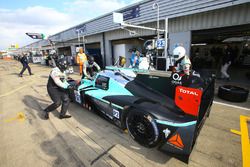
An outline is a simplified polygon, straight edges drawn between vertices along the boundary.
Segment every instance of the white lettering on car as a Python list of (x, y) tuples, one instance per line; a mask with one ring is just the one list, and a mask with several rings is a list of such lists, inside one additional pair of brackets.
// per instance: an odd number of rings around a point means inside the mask
[(181, 93), (193, 95), (198, 96), (197, 92), (186, 90), (181, 88), (179, 89)]

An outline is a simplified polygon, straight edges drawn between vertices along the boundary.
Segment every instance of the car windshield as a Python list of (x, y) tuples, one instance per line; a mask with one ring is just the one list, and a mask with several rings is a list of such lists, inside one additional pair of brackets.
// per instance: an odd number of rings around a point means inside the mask
[(100, 74), (104, 76), (106, 76), (113, 79), (123, 85), (124, 85), (133, 80), (134, 78), (127, 76), (125, 74), (118, 72), (120, 71), (105, 70), (100, 73)]

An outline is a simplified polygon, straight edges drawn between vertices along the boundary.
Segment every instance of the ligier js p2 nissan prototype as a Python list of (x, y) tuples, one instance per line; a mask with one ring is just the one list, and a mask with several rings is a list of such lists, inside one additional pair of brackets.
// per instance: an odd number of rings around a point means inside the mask
[[(200, 130), (206, 118), (209, 114), (214, 95), (214, 80), (212, 77), (202, 78), (197, 75), (186, 76), (179, 73), (168, 74), (168, 72), (160, 73), (154, 72), (154, 74), (150, 73), (138, 73), (135, 78), (121, 70), (109, 68), (96, 74), (93, 80), (83, 79), (77, 89), (70, 92), (70, 96), (72, 100), (82, 105), (87, 104), (97, 111), (102, 113), (110, 118), (117, 125), (123, 129), (127, 129), (132, 138), (142, 145), (149, 147), (157, 146), (161, 150), (178, 156), (187, 157), (182, 160), (188, 160)], [(68, 81), (72, 84), (75, 84), (75, 81)]]

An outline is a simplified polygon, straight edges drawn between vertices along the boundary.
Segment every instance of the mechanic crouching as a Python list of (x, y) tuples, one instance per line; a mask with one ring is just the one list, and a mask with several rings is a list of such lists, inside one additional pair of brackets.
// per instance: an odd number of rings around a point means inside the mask
[(88, 56), (88, 57), (87, 61), (84, 62), (83, 67), (83, 72), (82, 79), (86, 78), (92, 80), (96, 70), (96, 72), (99, 72), (101, 70), (100, 66), (94, 61), (94, 57), (92, 56)]
[(55, 68), (53, 68), (49, 76), (49, 79), (47, 85), (47, 89), (48, 93), (51, 98), (53, 102), (51, 105), (49, 105), (45, 110), (44, 108), (45, 114), (45, 119), (49, 119), (49, 112), (50, 112), (56, 109), (61, 105), (62, 105), (60, 114), (59, 118), (61, 119), (68, 118), (72, 117), (70, 115), (66, 115), (70, 101), (67, 91), (69, 90), (67, 89), (73, 89), (73, 86), (68, 83), (66, 79), (67, 79), (67, 77), (65, 71), (66, 70), (68, 66), (67, 61), (63, 58), (58, 60)]

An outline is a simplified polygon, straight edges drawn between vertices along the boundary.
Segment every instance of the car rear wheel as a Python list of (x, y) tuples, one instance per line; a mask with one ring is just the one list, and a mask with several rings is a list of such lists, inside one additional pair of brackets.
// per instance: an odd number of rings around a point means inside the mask
[(144, 146), (151, 147), (152, 147), (156, 146), (159, 141), (160, 137), (159, 131), (156, 123), (154, 119), (150, 114), (146, 114), (142, 112), (137, 112), (139, 111), (131, 110), (126, 118), (126, 125), (129, 132), (132, 138), (140, 144)]

